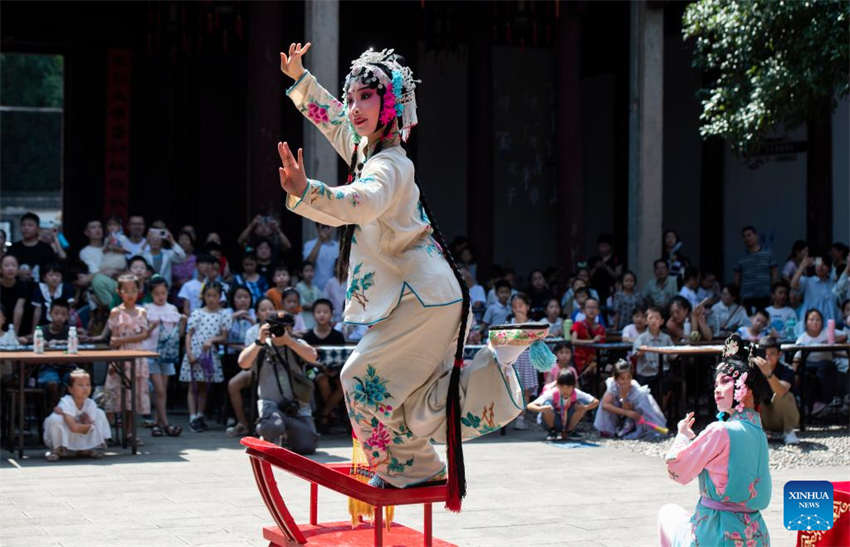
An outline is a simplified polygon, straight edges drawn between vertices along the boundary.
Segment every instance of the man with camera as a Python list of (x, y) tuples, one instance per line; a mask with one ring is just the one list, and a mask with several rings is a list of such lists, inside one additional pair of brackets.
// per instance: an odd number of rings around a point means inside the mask
[(259, 417), (255, 432), (269, 442), (277, 442), (300, 454), (311, 454), (315, 452), (319, 436), (314, 425), (311, 408), (314, 389), (312, 381), (306, 375), (307, 364), (317, 362), (317, 351), (302, 340), (293, 337), (294, 316), (282, 312), (280, 316), (272, 317), (259, 327), (257, 339), (240, 353), (238, 360), (240, 368), (254, 370), (257, 376), (258, 413)]

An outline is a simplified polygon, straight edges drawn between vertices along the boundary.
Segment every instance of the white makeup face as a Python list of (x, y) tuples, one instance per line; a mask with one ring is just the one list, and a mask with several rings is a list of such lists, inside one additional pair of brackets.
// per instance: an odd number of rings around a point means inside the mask
[(368, 87), (360, 82), (354, 82), (348, 92), (346, 98), (348, 106), (349, 119), (357, 134), (363, 137), (369, 137), (375, 133), (377, 129), (381, 106), (381, 99), (376, 90)]
[(722, 373), (718, 373), (715, 379), (714, 397), (718, 410), (724, 412), (730, 412), (734, 403), (734, 378), (728, 374)]

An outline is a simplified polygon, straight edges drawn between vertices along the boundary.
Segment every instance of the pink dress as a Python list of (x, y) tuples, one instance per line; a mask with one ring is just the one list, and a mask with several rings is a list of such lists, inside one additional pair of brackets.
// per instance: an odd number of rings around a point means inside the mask
[[(148, 321), (145, 309), (139, 306), (135, 307), (133, 315), (125, 309), (124, 303), (113, 308), (108, 321), (108, 326), (113, 336), (121, 337), (139, 335), (148, 328)], [(129, 361), (120, 363), (110, 363), (104, 389), (105, 400), (104, 407), (107, 412), (115, 412), (120, 411), (121, 392), (121, 376), (118, 372), (123, 366), (124, 376), (129, 377), (131, 367)], [(136, 395), (136, 412), (143, 414), (150, 414), (150, 398), (148, 390), (149, 367), (147, 358), (136, 358), (135, 363)], [(123, 350), (131, 350), (145, 349), (143, 342), (122, 344), (118, 349)], [(129, 388), (125, 396), (125, 405), (126, 411), (132, 409)]]

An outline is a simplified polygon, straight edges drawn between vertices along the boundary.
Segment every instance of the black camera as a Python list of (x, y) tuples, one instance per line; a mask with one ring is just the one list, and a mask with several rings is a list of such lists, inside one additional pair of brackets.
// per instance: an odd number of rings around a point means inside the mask
[(286, 327), (294, 327), (295, 319), (290, 313), (285, 313), (277, 317), (271, 317), (266, 321), (270, 326), (270, 333), (274, 336), (278, 337), (284, 335), (286, 331)]

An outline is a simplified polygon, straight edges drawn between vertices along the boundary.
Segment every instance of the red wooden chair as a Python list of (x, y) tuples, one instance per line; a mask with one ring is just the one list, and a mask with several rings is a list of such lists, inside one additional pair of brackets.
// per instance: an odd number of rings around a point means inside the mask
[[(314, 545), (372, 545), (379, 547), (383, 545), (385, 533), (392, 545), (415, 545), (455, 547), (451, 544), (432, 537), (432, 502), (445, 502), (448, 488), (444, 485), (403, 489), (383, 489), (370, 486), (349, 475), (351, 462), (321, 464), (274, 444), (252, 437), (245, 437), (240, 441), (247, 449), (256, 482), (261, 495), (276, 524), (263, 528), (263, 536), (270, 541), (270, 546), (278, 547), (307, 544)], [(373, 524), (364, 523), (352, 529), (351, 521), (323, 523), (318, 523), (317, 493), (319, 485), (375, 506), (375, 515)], [(273, 474), (272, 465), (310, 482), (310, 524), (296, 524), (286, 506)], [(424, 530), (422, 533), (395, 523), (389, 531), (384, 530), (383, 515), (384, 506), (424, 504)]]

